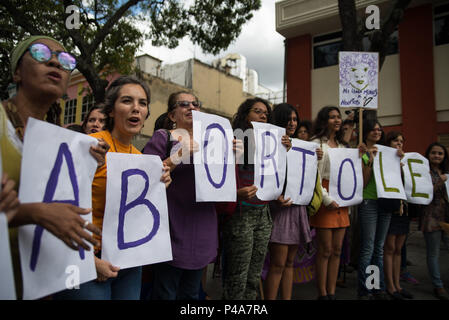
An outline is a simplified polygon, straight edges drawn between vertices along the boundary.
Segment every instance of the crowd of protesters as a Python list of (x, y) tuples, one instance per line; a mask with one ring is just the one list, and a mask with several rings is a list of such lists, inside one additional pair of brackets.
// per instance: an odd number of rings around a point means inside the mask
[[(318, 159), (317, 179), (322, 201), (315, 214), (309, 215), (306, 206), (295, 205), (282, 194), (276, 201), (261, 201), (256, 196), (257, 188), (254, 184), (254, 165), (249, 158), (253, 153), (251, 141), (233, 139), (234, 157), (244, 157), (236, 166), (237, 202), (228, 204), (195, 201), (194, 168), (191, 159), (199, 147), (193, 139), (193, 110), (201, 111), (201, 100), (188, 90), (170, 94), (166, 112), (157, 121), (156, 130), (141, 153), (160, 156), (164, 164), (160, 177), (166, 187), (171, 243), (174, 260), (149, 266), (151, 293), (148, 297), (155, 300), (198, 299), (204, 289), (204, 269), (214, 261), (221, 261), (223, 284), (223, 300), (277, 299), (279, 293), (281, 299), (290, 300), (292, 295), (293, 263), (298, 247), (312, 241), (312, 232), (315, 228), (317, 247), (315, 269), (317, 293), (311, 293), (319, 300), (335, 300), (337, 282), (345, 236), (350, 228), (357, 231), (359, 250), (350, 254), (357, 257), (358, 285), (353, 294), (360, 300), (394, 300), (413, 299), (413, 294), (400, 286), (401, 271), (406, 264), (406, 239), (410, 229), (410, 213), (414, 212), (425, 240), (428, 272), (437, 298), (449, 300), (440, 275), (439, 257), (441, 240), (449, 223), (449, 206), (445, 183), (449, 169), (448, 150), (437, 141), (428, 146), (425, 155), (429, 162), (434, 192), (430, 205), (411, 205), (402, 200), (386, 201), (377, 197), (376, 184), (373, 172), (373, 162), (379, 143), (397, 149), (397, 157), (402, 158), (405, 138), (401, 132), (389, 132), (386, 136), (379, 121), (375, 119), (363, 119), (362, 144), (357, 144), (355, 121), (351, 118), (343, 121), (339, 108), (332, 106), (322, 107), (313, 122), (302, 119), (296, 108), (288, 104), (272, 105), (262, 98), (249, 98), (242, 102), (232, 120), (233, 129), (246, 130), (252, 128), (251, 122), (270, 123), (286, 129), (286, 133), (279, 142), (288, 152), (292, 146), (292, 138), (315, 142), (320, 146), (316, 151)], [(40, 225), (73, 249), (94, 247), (97, 279), (83, 284), (76, 290), (67, 290), (53, 294), (50, 299), (85, 300), (138, 299), (142, 297), (143, 272), (148, 266), (122, 269), (101, 258), (101, 234), (105, 204), (107, 169), (106, 152), (141, 154), (131, 143), (150, 114), (151, 92), (146, 83), (131, 76), (121, 76), (107, 87), (105, 102), (92, 108), (81, 125), (73, 125), (68, 128), (95, 137), (99, 142), (89, 150), (98, 164), (92, 186), (92, 209), (61, 203), (20, 203), (18, 199), (23, 140), (29, 116), (59, 125), (60, 108), (57, 102), (66, 92), (71, 72), (76, 68), (76, 59), (55, 39), (44, 36), (32, 36), (18, 43), (11, 54), (12, 77), (17, 86), (17, 95), (0, 103), (0, 142), (3, 170), (0, 200), (0, 211), (5, 213), (8, 220), (16, 286), (19, 296), (22, 289), (16, 227), (28, 224)], [(364, 186), (362, 203), (355, 208), (341, 207), (329, 194), (330, 164), (329, 149), (357, 147), (362, 160)], [(380, 271), (380, 288), (372, 290), (366, 286), (366, 267), (376, 265)], [(267, 277), (261, 286), (261, 273), (267, 254), (270, 260)], [(92, 211), (93, 223), (82, 218)], [(350, 218), (351, 211), (358, 219)]]

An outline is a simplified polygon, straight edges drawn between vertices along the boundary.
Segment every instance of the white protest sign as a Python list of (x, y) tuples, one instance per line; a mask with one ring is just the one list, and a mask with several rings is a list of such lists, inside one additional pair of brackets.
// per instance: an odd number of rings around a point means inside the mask
[(107, 157), (107, 173), (106, 202), (102, 233), (102, 253), (101, 258), (122, 269), (161, 262), (172, 260), (171, 240), (170, 239), (167, 202), (165, 184), (160, 181), (162, 173), (162, 162), (158, 156), (150, 155), (139, 155), (108, 152)]
[(223, 202), (228, 201), (232, 202), (236, 201), (236, 188), (235, 165), (233, 149), (233, 133), (232, 128), (228, 119), (222, 117), (193, 110), (193, 138), (199, 145), (199, 151), (193, 154), (194, 162), (196, 202), (211, 201), (218, 201)]
[(401, 199), (406, 200), (405, 190), (402, 182), (400, 160), (397, 154), (397, 149), (380, 145), (375, 145), (378, 149), (376, 156), (374, 157), (373, 170), (375, 179), (378, 198)]
[[(9, 239), (8, 224), (6, 216), (3, 212), (0, 212), (0, 285), (0, 300), (16, 300), (16, 295), (13, 270), (10, 250)], [(1, 148), (0, 150), (0, 182), (3, 176)], [(0, 183), (0, 192), (2, 191), (1, 182)]]
[(256, 193), (257, 198), (264, 201), (276, 200), (281, 194), (283, 189), (285, 178), (287, 151), (285, 146), (281, 142), (282, 135), (285, 135), (285, 129), (271, 124), (256, 122), (251, 122), (253, 126), (255, 141), (254, 184), (258, 189)]
[(317, 160), (316, 149), (320, 146), (316, 143), (308, 142), (296, 138), (292, 140), (292, 148), (287, 153), (287, 180), (284, 198), (290, 198), (293, 202), (293, 204), (300, 205), (308, 205), (312, 199), (316, 182), (317, 166)]
[[(90, 155), (89, 150), (91, 146), (97, 144), (97, 140), (86, 135), (72, 131), (41, 121), (29, 118), (24, 139), (19, 198), (22, 203), (32, 203), (39, 202), (50, 203), (54, 202), (67, 203), (84, 208), (92, 208), (91, 193), (91, 185), (97, 166), (96, 160)], [(82, 249), (78, 251), (72, 250), (62, 241), (40, 226), (36, 225), (27, 225), (19, 228), (19, 244), (24, 290), (23, 299), (37, 299), (65, 289), (76, 287), (80, 284), (97, 278), (94, 261), (93, 248), (89, 251)], [(91, 214), (82, 216), (84, 220), (92, 221)]]
[(404, 188), (407, 198), (407, 202), (417, 204), (427, 205), (433, 201), (433, 186), (428, 159), (418, 153), (413, 152), (411, 153), (406, 153), (401, 161), (403, 163), (404, 183)]
[(339, 148), (329, 148), (330, 175), (329, 186), (329, 196), (336, 201), (340, 207), (345, 207), (360, 204), (363, 200), (363, 178), (361, 157), (359, 157), (359, 149)]
[(378, 52), (349, 52), (339, 51), (339, 103), (340, 107), (360, 107), (374, 109), (378, 107)]

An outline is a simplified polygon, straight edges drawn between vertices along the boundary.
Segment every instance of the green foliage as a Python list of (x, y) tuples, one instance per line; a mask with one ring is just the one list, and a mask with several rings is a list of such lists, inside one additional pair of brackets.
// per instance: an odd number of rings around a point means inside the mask
[[(9, 54), (16, 43), (26, 35), (35, 34), (43, 34), (52, 36), (61, 41), (76, 57), (78, 62), (77, 69), (85, 76), (91, 87), (97, 101), (102, 101), (107, 83), (104, 79), (107, 73), (115, 71), (126, 75), (132, 71), (132, 65), (136, 52), (145, 39), (151, 39), (153, 44), (159, 46), (163, 45), (174, 48), (179, 44), (179, 40), (186, 36), (190, 37), (193, 43), (197, 44), (206, 52), (216, 54), (228, 47), (238, 36), (244, 23), (252, 18), (252, 11), (260, 8), (260, 0), (197, 0), (189, 7), (177, 0), (63, 0), (1, 0), (0, 5), (0, 61), (2, 66), (0, 80), (1, 98), (5, 98), (7, 85), (10, 81)], [(66, 29), (66, 20), (71, 16), (64, 9), (73, 4), (79, 8), (80, 29)]]

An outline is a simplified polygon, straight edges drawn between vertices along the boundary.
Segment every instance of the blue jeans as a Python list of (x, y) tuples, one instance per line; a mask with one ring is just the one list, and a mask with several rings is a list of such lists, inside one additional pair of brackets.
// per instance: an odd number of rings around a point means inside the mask
[(116, 278), (110, 278), (104, 282), (98, 282), (95, 280), (81, 284), (79, 289), (64, 290), (53, 295), (53, 300), (139, 300), (140, 298), (141, 289), (142, 267), (136, 267), (120, 270)]
[(190, 270), (178, 268), (166, 263), (154, 264), (153, 275), (153, 291), (152, 300), (199, 300), (199, 293), (203, 269), (194, 270)]
[(440, 245), (443, 234), (443, 231), (436, 231), (432, 232), (423, 232), (424, 237), (426, 242), (426, 251), (427, 265), (430, 277), (431, 277), (432, 283), (435, 288), (443, 288), (443, 283), (440, 276), (439, 258), (440, 252)]
[(358, 217), (360, 225), (360, 249), (358, 275), (358, 295), (363, 296), (377, 291), (366, 288), (366, 280), (371, 273), (366, 273), (367, 267), (370, 265), (376, 265), (379, 269), (379, 290), (385, 291), (383, 264), (383, 249), (391, 218), (391, 213), (386, 213), (379, 210), (377, 200), (365, 199), (359, 206)]

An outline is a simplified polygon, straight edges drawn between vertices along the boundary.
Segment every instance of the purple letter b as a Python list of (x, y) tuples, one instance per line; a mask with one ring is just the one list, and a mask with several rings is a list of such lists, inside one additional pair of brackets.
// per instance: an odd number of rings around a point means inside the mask
[[(122, 171), (121, 197), (119, 213), (118, 234), (117, 233), (118, 241), (118, 246), (119, 250), (123, 250), (129, 248), (138, 246), (150, 241), (156, 234), (159, 228), (160, 222), (160, 216), (159, 212), (153, 204), (149, 200), (145, 199), (149, 186), (149, 179), (147, 174), (143, 171), (139, 169), (129, 169), (123, 172)], [(136, 241), (126, 242), (124, 240), (124, 222), (126, 213), (133, 208), (140, 205), (143, 205), (147, 207), (153, 216), (154, 221), (152, 231), (145, 237)], [(126, 203), (128, 192), (128, 186), (129, 176), (138, 175), (142, 176), (145, 181), (145, 186), (140, 196), (136, 199), (127, 204)]]

